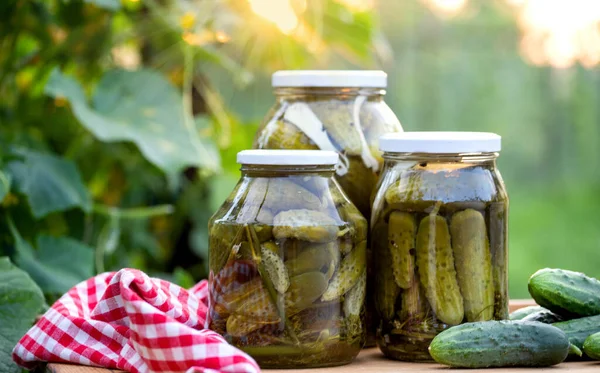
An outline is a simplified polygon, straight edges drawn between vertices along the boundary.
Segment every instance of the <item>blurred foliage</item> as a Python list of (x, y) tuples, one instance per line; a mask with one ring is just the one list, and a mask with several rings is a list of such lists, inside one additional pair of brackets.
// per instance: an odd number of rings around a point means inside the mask
[(131, 266), (188, 287), (207, 275), (207, 221), (239, 179), (234, 154), (251, 145), (259, 120), (247, 120), (234, 113), (214, 85), (214, 76), (225, 77), (231, 87), (242, 89), (253, 82), (256, 76), (278, 69), (324, 64), (331, 58), (346, 59), (358, 64), (372, 64), (378, 57), (376, 20), (372, 12), (353, 12), (337, 0), (308, 0), (300, 20), (303, 34), (285, 34), (267, 20), (253, 13), (247, 0), (10, 0), (0, 3), (0, 214), (0, 256), (5, 256), (31, 276), (50, 302), (78, 282), (100, 272)]

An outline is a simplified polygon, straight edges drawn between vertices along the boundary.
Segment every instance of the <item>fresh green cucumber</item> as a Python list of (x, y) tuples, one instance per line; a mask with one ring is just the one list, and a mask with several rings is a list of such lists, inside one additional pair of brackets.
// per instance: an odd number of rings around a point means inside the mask
[(541, 310), (526, 316), (521, 320), (526, 321), (534, 321), (541, 322), (547, 324), (551, 324), (557, 322), (563, 321), (562, 317), (556, 314), (551, 311), (544, 309)]
[(593, 334), (600, 332), (600, 314), (595, 316), (585, 317), (562, 322), (554, 323), (552, 325), (564, 331), (569, 339), (570, 343), (581, 349), (586, 338)]
[(471, 368), (504, 367), (519, 366), (540, 367), (549, 366), (561, 363), (567, 356), (570, 345), (566, 334), (554, 326), (537, 322), (515, 321), (485, 321), (459, 325), (443, 331), (432, 340), (429, 349), (430, 354), (436, 362), (454, 367)]
[(591, 335), (587, 337), (583, 345), (583, 350), (586, 355), (591, 358), (595, 360), (600, 360), (600, 332)]
[(546, 309), (540, 306), (535, 305), (537, 306), (529, 306), (521, 308), (517, 310), (516, 310), (509, 315), (510, 320), (520, 320), (529, 315)]
[(528, 286), (530, 294), (537, 303), (555, 313), (568, 318), (591, 316), (600, 314), (600, 283), (597, 279), (591, 278), (582, 273), (559, 269), (552, 269), (546, 268), (538, 271), (531, 276)]

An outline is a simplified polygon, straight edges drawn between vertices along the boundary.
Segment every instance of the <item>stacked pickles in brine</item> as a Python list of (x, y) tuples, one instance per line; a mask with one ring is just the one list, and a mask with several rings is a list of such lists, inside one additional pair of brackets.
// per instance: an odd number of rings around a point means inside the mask
[(281, 178), (281, 170), (244, 176), (231, 196), (214, 216), (209, 226), (210, 240), (210, 328), (224, 336), (227, 341), (247, 352), (263, 367), (315, 367), (348, 363), (357, 355), (365, 339), (364, 316), (364, 300), (366, 292), (366, 274), (367, 222), (327, 175), (287, 175)]
[(484, 166), (433, 162), (412, 163), (400, 162), (383, 174), (375, 200), (371, 232), (375, 270), (375, 302), (378, 318), (377, 343), (387, 357), (408, 361), (431, 360), (427, 349), (434, 336), (450, 326), (468, 322), (507, 318), (506, 238), (508, 201), (503, 186), (497, 182), (493, 171)]

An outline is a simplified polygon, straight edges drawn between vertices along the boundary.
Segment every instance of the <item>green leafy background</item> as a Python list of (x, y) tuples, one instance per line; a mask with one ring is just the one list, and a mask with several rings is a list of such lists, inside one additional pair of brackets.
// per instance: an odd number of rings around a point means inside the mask
[(529, 275), (542, 266), (564, 267), (600, 277), (600, 219), (595, 207), (600, 204), (600, 105), (600, 75), (596, 69), (536, 67), (526, 63), (519, 53), (520, 32), (516, 14), (501, 1), (469, 1), (466, 9), (452, 17), (441, 17), (422, 1), (379, 1), (374, 9), (352, 7), (353, 1), (321, 0), (291, 1), (305, 32), (286, 34), (251, 10), (247, 1), (165, 0), (11, 0), (0, 2), (0, 235), (0, 371), (19, 371), (9, 360), (10, 350), (42, 309), (75, 284), (102, 271), (133, 267), (188, 287), (207, 276), (207, 222), (240, 177), (234, 157), (238, 151), (250, 147), (258, 125), (273, 102), (269, 78), (278, 69), (349, 68), (381, 68), (390, 74), (387, 100), (407, 130), (481, 130), (501, 133), (504, 147), (499, 161), (511, 198), (510, 233), (510, 293), (515, 299), (528, 296), (525, 284)]

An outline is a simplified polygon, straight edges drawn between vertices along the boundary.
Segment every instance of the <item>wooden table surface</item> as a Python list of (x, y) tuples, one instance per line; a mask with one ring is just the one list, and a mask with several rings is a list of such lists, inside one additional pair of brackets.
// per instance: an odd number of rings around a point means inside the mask
[[(459, 372), (468, 372), (472, 373), (481, 370), (469, 369), (453, 369), (434, 363), (413, 363), (401, 362), (387, 359), (381, 354), (377, 348), (370, 348), (362, 351), (357, 358), (352, 364), (338, 367), (314, 369), (308, 369), (296, 370), (300, 373), (332, 373), (336, 372), (355, 373), (371, 373), (388, 372), (415, 371), (415, 372), (440, 371), (448, 370), (450, 373)], [(511, 373), (516, 372), (555, 372), (600, 373), (600, 362), (570, 362), (560, 364), (556, 366), (545, 368), (537, 368), (533, 369), (529, 368), (501, 368), (492, 370), (498, 372), (510, 371)], [(115, 370), (96, 368), (65, 364), (47, 364), (47, 373), (122, 373), (121, 371)], [(532, 300), (518, 300), (510, 302), (510, 308), (511, 312), (515, 310), (532, 304)], [(271, 373), (289, 373), (293, 370), (274, 370), (270, 369), (264, 371)]]
[[(379, 373), (392, 372), (396, 373), (404, 371), (419, 372), (435, 371), (452, 373), (459, 372), (467, 372), (472, 373), (485, 370), (463, 369), (454, 369), (433, 363), (412, 363), (402, 362), (386, 359), (377, 348), (370, 348), (362, 351), (357, 358), (352, 364), (338, 367), (314, 369), (307, 369), (295, 370), (300, 373)], [(510, 371), (510, 373), (517, 372), (552, 372), (558, 373), (565, 372), (588, 373), (600, 373), (600, 362), (567, 362), (552, 367), (531, 369), (525, 368), (510, 368), (512, 369), (500, 368), (491, 370), (493, 372), (499, 372)], [(48, 373), (120, 373), (120, 371), (61, 364), (48, 364)], [(267, 369), (263, 370), (268, 373), (289, 373), (293, 370), (279, 370)], [(491, 371), (488, 369), (484, 371)]]

